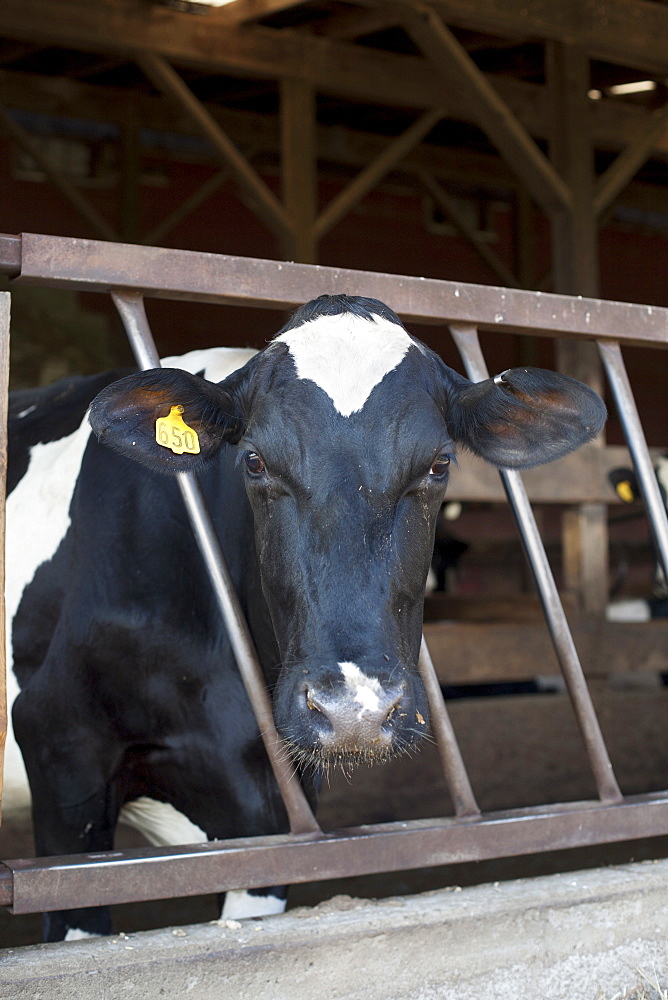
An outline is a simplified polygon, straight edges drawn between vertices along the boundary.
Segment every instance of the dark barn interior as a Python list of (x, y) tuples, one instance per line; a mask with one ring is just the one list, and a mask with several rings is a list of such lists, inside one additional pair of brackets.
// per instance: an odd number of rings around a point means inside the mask
[[(0, 9), (0, 234), (34, 233), (325, 265), (668, 307), (668, 4), (661, 0), (609, 0), (569, 4), (561, 0), (327, 0), (234, 0), (216, 8), (188, 0), (3, 0)], [(443, 590), (427, 596), (425, 632), (479, 801), (488, 811), (595, 797), (595, 790), (519, 541), (497, 477), (464, 460), (452, 481), (444, 537), (464, 544), (445, 573)], [(527, 364), (554, 367), (604, 392), (611, 413), (604, 438), (585, 447), (578, 473), (547, 465), (533, 488), (536, 514), (618, 777), (626, 795), (652, 792), (667, 787), (668, 619), (622, 624), (605, 620), (610, 600), (653, 595), (655, 558), (641, 501), (622, 502), (607, 476), (630, 460), (594, 343), (483, 332), (482, 344), (491, 371)], [(22, 388), (130, 362), (125, 333), (108, 296), (15, 284), (6, 273), (0, 287), (12, 292), (11, 388)], [(332, 782), (318, 814), (324, 828), (452, 813), (433, 747), (418, 758)], [(376, 880), (296, 888), (292, 903), (311, 902), (337, 891), (374, 895), (666, 854), (668, 838), (395, 876), (385, 887)], [(261, 347), (285, 321), (276, 310), (151, 299), (147, 310), (161, 355), (218, 345)], [(666, 353), (630, 345), (623, 354), (653, 458), (668, 451), (668, 405)], [(410, 329), (459, 371), (460, 358), (446, 328), (412, 325)], [(38, 920), (1, 913), (4, 944), (39, 940)], [(176, 923), (215, 917), (214, 899), (171, 908), (159, 921)], [(0, 857), (26, 856), (24, 830), (0, 833)], [(150, 903), (120, 914), (123, 930), (154, 925)]]

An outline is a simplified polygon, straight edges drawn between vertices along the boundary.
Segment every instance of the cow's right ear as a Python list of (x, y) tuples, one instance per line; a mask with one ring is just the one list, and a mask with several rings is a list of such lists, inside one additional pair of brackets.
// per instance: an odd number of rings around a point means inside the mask
[(170, 474), (186, 471), (194, 471), (215, 455), (224, 442), (236, 443), (242, 435), (245, 423), (230, 378), (218, 386), (199, 376), (177, 369), (161, 368), (141, 372), (124, 378), (106, 387), (93, 401), (89, 416), (91, 425), (100, 442), (158, 472)]

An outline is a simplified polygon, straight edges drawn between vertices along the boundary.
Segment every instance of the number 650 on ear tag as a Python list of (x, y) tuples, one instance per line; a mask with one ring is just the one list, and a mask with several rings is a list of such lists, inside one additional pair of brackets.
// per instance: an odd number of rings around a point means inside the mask
[(185, 423), (181, 415), (184, 411), (184, 407), (180, 405), (171, 406), (169, 415), (156, 419), (156, 442), (163, 447), (171, 449), (176, 455), (185, 453), (200, 454), (200, 447), (197, 433)]

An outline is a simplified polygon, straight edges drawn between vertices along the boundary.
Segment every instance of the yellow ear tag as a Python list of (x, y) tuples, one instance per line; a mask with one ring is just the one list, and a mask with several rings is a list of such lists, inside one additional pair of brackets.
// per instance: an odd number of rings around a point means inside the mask
[(184, 407), (180, 405), (171, 406), (169, 415), (156, 420), (156, 442), (163, 447), (171, 449), (176, 455), (185, 453), (200, 454), (200, 447), (197, 433), (185, 423), (181, 415), (184, 411)]
[(620, 481), (616, 487), (616, 491), (621, 500), (627, 503), (631, 503), (634, 499), (634, 494), (630, 484), (628, 481)]

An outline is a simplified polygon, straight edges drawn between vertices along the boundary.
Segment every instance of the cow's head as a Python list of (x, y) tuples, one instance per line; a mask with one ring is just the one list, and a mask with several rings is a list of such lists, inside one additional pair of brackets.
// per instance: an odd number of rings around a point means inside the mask
[[(435, 524), (456, 446), (464, 446), (499, 467), (524, 468), (559, 458), (597, 435), (605, 419), (605, 408), (596, 393), (572, 379), (543, 370), (518, 368), (475, 385), (454, 371), (406, 331), (393, 311), (376, 300), (338, 295), (321, 297), (302, 307), (270, 345), (218, 385), (179, 370), (161, 369), (130, 376), (102, 391), (92, 406), (91, 421), (98, 438), (152, 469), (169, 473), (195, 469), (214, 458), (223, 443), (237, 447), (254, 519), (262, 582), (283, 662), (274, 702), (277, 727), (300, 758), (316, 762), (378, 760), (417, 741), (429, 727), (426, 695), (417, 671), (424, 588), (433, 545)], [(200, 454), (176, 454), (156, 443), (156, 423), (176, 406), (183, 407), (182, 419), (198, 436)]]

